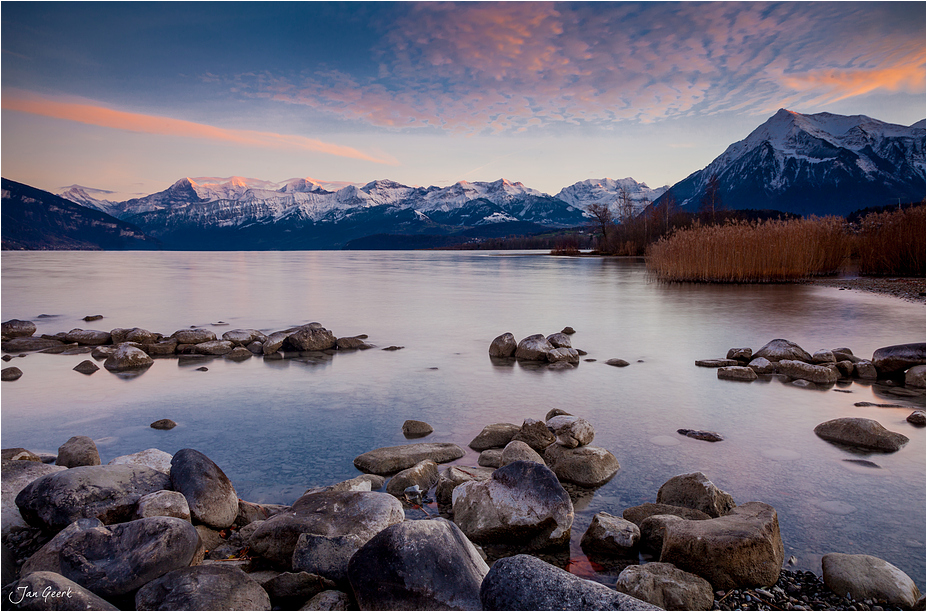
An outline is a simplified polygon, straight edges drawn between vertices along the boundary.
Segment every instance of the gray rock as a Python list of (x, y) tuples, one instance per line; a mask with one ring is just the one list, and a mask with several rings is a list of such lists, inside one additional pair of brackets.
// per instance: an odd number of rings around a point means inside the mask
[(707, 513), (687, 507), (665, 504), (645, 503), (640, 505), (628, 508), (623, 511), (622, 517), (636, 524), (641, 527), (644, 520), (650, 516), (659, 515), (673, 515), (690, 520), (705, 520), (711, 518)]
[(714, 595), (711, 584), (699, 576), (683, 571), (668, 563), (649, 563), (644, 565), (632, 565), (623, 570), (619, 575), (616, 586), (617, 590), (652, 604), (666, 610), (711, 610), (714, 602)]
[(722, 435), (716, 432), (702, 430), (678, 429), (677, 433), (694, 439), (711, 442), (717, 442), (725, 440)]
[(740, 381), (752, 381), (757, 379), (757, 374), (755, 370), (750, 367), (742, 366), (726, 366), (717, 368), (717, 378), (722, 379)]
[(129, 344), (120, 344), (104, 362), (104, 367), (108, 370), (114, 372), (119, 372), (146, 368), (151, 366), (153, 362), (152, 358), (142, 350)]
[(778, 579), (785, 556), (775, 509), (766, 504), (758, 502), (748, 502), (733, 509), (726, 515), (703, 521), (686, 520), (670, 524), (666, 531), (660, 561), (673, 564), (678, 568), (698, 575), (709, 581), (716, 590), (774, 585)]
[(823, 582), (830, 590), (841, 597), (852, 597), (856, 602), (870, 599), (887, 601), (891, 605), (904, 609), (914, 609), (921, 595), (913, 580), (904, 572), (895, 566), (877, 557), (860, 554), (829, 553), (822, 556)]
[(909, 440), (906, 436), (886, 429), (879, 423), (871, 419), (861, 418), (839, 418), (822, 423), (815, 427), (814, 431), (816, 435), (825, 440), (851, 446), (888, 452), (895, 452), (904, 446)]
[(553, 418), (557, 416), (573, 416), (572, 414), (562, 409), (558, 408), (553, 408), (548, 411), (545, 417), (545, 422), (549, 421)]
[(860, 360), (854, 355), (851, 349), (844, 347), (836, 348), (830, 350), (834, 355), (836, 361), (850, 361), (854, 363)]
[(732, 367), (740, 366), (741, 362), (734, 359), (704, 359), (702, 360), (696, 360), (695, 365), (699, 367), (713, 368)]
[(175, 453), (171, 461), (170, 481), (173, 489), (183, 494), (189, 505), (192, 519), (218, 529), (223, 529), (231, 526), (238, 514), (238, 497), (230, 480), (218, 466), (202, 453), (193, 449), (183, 449)]
[(438, 466), (433, 460), (424, 460), (409, 468), (394, 475), (387, 484), (386, 492), (402, 500), (405, 499), (405, 489), (411, 486), (418, 485), (422, 491), (427, 491), (436, 484), (439, 478)]
[(336, 347), (340, 350), (364, 350), (372, 348), (374, 347), (367, 343), (360, 337), (345, 337), (336, 339)]
[(625, 367), (631, 364), (625, 360), (618, 358), (611, 358), (613, 359), (608, 359), (605, 363), (610, 366), (619, 367)]
[(924, 389), (927, 383), (924, 378), (927, 377), (927, 366), (923, 365), (916, 365), (908, 369), (905, 373), (905, 385), (911, 387)]
[(406, 420), (403, 424), (402, 429), (403, 435), (407, 438), (417, 438), (426, 436), (433, 432), (434, 430), (432, 426), (425, 422), (416, 420)]
[(567, 448), (574, 448), (590, 444), (594, 438), (595, 434), (594, 430), (591, 424), (584, 419), (578, 417), (565, 415), (559, 415), (551, 418), (547, 420), (546, 425), (551, 432), (556, 436), (556, 443)]
[(237, 329), (227, 331), (222, 334), (221, 339), (227, 341), (231, 342), (236, 346), (245, 347), (255, 341), (263, 341), (267, 336), (258, 330), (252, 329)]
[(234, 347), (233, 342), (222, 340), (216, 340), (199, 343), (195, 345), (195, 352), (199, 354), (208, 355), (224, 355), (230, 353)]
[(552, 432), (547, 427), (545, 422), (532, 419), (525, 419), (520, 429), (512, 438), (513, 441), (521, 441), (526, 443), (533, 449), (539, 453), (555, 442), (556, 438)]
[(506, 332), (493, 340), (490, 346), (489, 351), (490, 357), (501, 358), (508, 358), (513, 357), (517, 348), (517, 343), (512, 333)]
[(392, 495), (376, 492), (323, 492), (304, 495), (295, 502), (290, 511), (281, 513), (262, 522), (247, 541), (253, 553), (281, 566), (290, 567), (300, 533), (312, 533), (329, 536), (355, 535), (365, 542), (378, 532), (390, 525), (400, 522), (405, 518), (401, 503)]
[(58, 574), (62, 573), (60, 558), (61, 549), (65, 543), (77, 533), (104, 526), (98, 519), (79, 519), (68, 526), (57, 534), (24, 562), (20, 572), (21, 577), (37, 572), (53, 572)]
[(100, 369), (95, 363), (89, 360), (85, 360), (73, 368), (74, 371), (88, 375), (92, 374)]
[(273, 606), (284, 609), (293, 609), (319, 593), (337, 586), (334, 582), (319, 575), (304, 571), (282, 572), (275, 577), (260, 583), (269, 596)]
[(496, 423), (485, 426), (481, 432), (470, 442), (468, 446), (475, 451), (480, 452), (490, 448), (504, 448), (520, 430), (520, 426), (510, 423)]
[(169, 419), (160, 419), (156, 421), (151, 423), (150, 426), (151, 428), (161, 430), (169, 430), (174, 428), (177, 424), (173, 420)]
[(638, 526), (629, 521), (604, 512), (599, 512), (594, 516), (590, 525), (582, 537), (581, 546), (584, 551), (621, 555), (627, 555), (636, 549), (641, 537), (641, 533)]
[(500, 463), (499, 467), (518, 461), (532, 461), (542, 465), (546, 465), (543, 458), (529, 446), (523, 442), (515, 440), (509, 443), (502, 451), (500, 458)]
[(417, 610), (481, 610), (480, 593), (481, 584), (489, 569), (473, 545), (455, 524), (443, 519), (426, 521), (407, 521), (388, 527), (373, 537), (352, 557), (348, 566), (348, 576), (360, 609)]
[(176, 339), (170, 338), (158, 342), (140, 345), (140, 348), (149, 355), (173, 355), (178, 347), (178, 343)]
[(816, 364), (821, 364), (836, 363), (836, 358), (832, 351), (824, 349), (820, 349), (812, 354), (811, 363)]
[(234, 523), (240, 527), (249, 525), (255, 522), (265, 520), (282, 512), (290, 511), (290, 506), (279, 505), (275, 504), (260, 504), (249, 502), (239, 499), (239, 511)]
[(657, 514), (646, 517), (640, 524), (640, 542), (642, 548), (655, 554), (658, 556), (662, 550), (667, 530), (671, 525), (677, 522), (687, 520), (678, 515), (666, 514)]
[(916, 426), (922, 427), (927, 425), (927, 416), (925, 416), (925, 411), (921, 410), (916, 410), (909, 415), (906, 419), (906, 421)]
[(435, 496), (439, 504), (448, 505), (452, 504), (452, 494), (454, 489), (461, 484), (473, 480), (488, 480), (491, 476), (495, 468), (489, 467), (473, 467), (452, 465), (447, 468), (439, 475), (439, 479), (436, 487)]
[(755, 374), (774, 374), (776, 371), (776, 366), (766, 358), (759, 357), (753, 359), (748, 363), (748, 367), (754, 370)]
[(311, 324), (299, 328), (287, 336), (286, 344), (299, 351), (323, 351), (335, 347), (337, 340), (332, 332), (321, 327), (316, 327)]
[(154, 469), (167, 475), (170, 474), (172, 455), (155, 448), (151, 448), (137, 453), (117, 457), (108, 462), (108, 465), (120, 465), (145, 466)]
[(465, 482), (454, 489), (452, 499), (454, 521), (471, 540), (478, 543), (511, 543), (531, 549), (539, 549), (568, 542), (574, 515), (571, 500), (552, 471), (539, 463), (519, 461), (497, 469), (488, 480)]
[(697, 472), (675, 476), (662, 485), (657, 495), (657, 503), (686, 507), (702, 511), (712, 517), (718, 517), (728, 513), (735, 505), (732, 496), (719, 489), (701, 472)]
[(35, 333), (36, 327), (34, 323), (30, 321), (11, 319), (0, 324), (0, 334), (4, 339), (22, 337), (30, 337)]
[(542, 334), (536, 334), (522, 339), (518, 344), (514, 355), (516, 359), (531, 361), (547, 361), (547, 353), (554, 349), (554, 348), (546, 339)]
[(620, 468), (619, 463), (612, 453), (600, 447), (586, 446), (570, 449), (564, 447), (557, 444), (552, 444), (544, 451), (544, 458), (546, 462), (561, 481), (568, 482), (584, 487), (599, 487), (611, 480)]
[(57, 573), (43, 571), (33, 573), (12, 584), (10, 588), (10, 601), (18, 610), (85, 610), (118, 611), (116, 607), (87, 589)]
[(13, 366), (11, 367), (3, 368), (0, 372), (0, 381), (13, 381), (17, 380), (23, 376), (23, 371), (17, 367)]
[(575, 349), (564, 347), (559, 348), (555, 348), (548, 352), (547, 355), (548, 361), (552, 364), (574, 364), (579, 363), (579, 352)]
[(366, 542), (359, 537), (351, 534), (332, 536), (309, 533), (302, 533), (298, 538), (292, 558), (292, 567), (294, 571), (308, 572), (338, 583), (346, 583), (348, 579), (348, 563), (352, 557)]
[(924, 365), (927, 354), (927, 344), (922, 342), (899, 345), (895, 345), (879, 348), (873, 354), (872, 361), (881, 376), (885, 376), (904, 371), (915, 365)]
[(195, 528), (187, 521), (170, 517), (153, 517), (112, 525), (104, 525), (76, 532), (62, 544), (59, 557), (63, 575), (105, 598), (124, 596), (170, 571), (190, 565), (199, 541)]
[(143, 496), (139, 499), (136, 514), (137, 518), (148, 518), (158, 516), (172, 517), (190, 521), (191, 517), (189, 506), (184, 495), (178, 492), (162, 490)]
[(69, 440), (59, 447), (56, 461), (56, 465), (58, 465), (70, 468), (74, 467), (100, 465), (101, 462), (99, 454), (95, 444), (92, 439), (86, 436), (73, 436)]
[(4, 351), (15, 353), (25, 351), (34, 351), (57, 347), (61, 347), (65, 346), (63, 342), (54, 339), (26, 336), (22, 336), (0, 342), (0, 347)]
[(859, 360), (854, 365), (854, 371), (853, 375), (857, 378), (868, 380), (876, 380), (878, 377), (878, 371), (873, 363), (868, 360)]
[(795, 379), (800, 379), (819, 384), (832, 384), (836, 382), (839, 377), (839, 370), (837, 370), (836, 365), (816, 365), (794, 360), (783, 359), (778, 362), (777, 367), (777, 373)]
[(502, 457), (503, 449), (488, 449), (480, 453), (478, 460), (478, 465), (480, 466), (494, 469), (502, 466)]
[(22, 530), (28, 526), (15, 502), (17, 496), (25, 487), (40, 477), (48, 474), (65, 470), (65, 467), (45, 464), (37, 461), (3, 459), (2, 464), (2, 473), (0, 473), (0, 500), (2, 500), (2, 508), (0, 512), (0, 533), (4, 542), (12, 532)]
[(368, 491), (381, 489), (387, 480), (385, 477), (373, 474), (363, 474), (354, 478), (323, 487), (316, 487), (308, 489), (305, 494), (327, 491)]
[(778, 362), (782, 360), (794, 360), (808, 362), (812, 360), (812, 356), (795, 343), (782, 339), (775, 339), (766, 344), (759, 350), (754, 353), (754, 357), (763, 357), (767, 359), (771, 362)]
[(271, 610), (271, 603), (268, 594), (259, 584), (238, 568), (215, 565), (201, 565), (174, 570), (147, 584), (138, 591), (135, 600), (136, 610)]
[(253, 354), (257, 355), (259, 354), (263, 354), (263, 347), (264, 343), (257, 341), (248, 344), (246, 348)]
[(350, 599), (346, 593), (334, 590), (326, 590), (316, 595), (300, 609), (300, 612), (305, 611), (342, 611), (349, 610), (351, 604)]
[(569, 335), (560, 332), (547, 336), (546, 340), (555, 348), (572, 348), (571, 340)]
[(532, 556), (520, 554), (496, 561), (483, 581), (480, 592), (482, 609), (503, 611), (512, 610), (658, 610), (661, 609), (626, 594), (618, 592), (604, 585), (580, 578)]
[(20, 447), (10, 448), (0, 450), (0, 457), (2, 460), (25, 461), (42, 462), (42, 458), (38, 455), (26, 449)]
[(288, 336), (288, 332), (276, 332), (269, 335), (263, 343), (262, 346), (262, 351), (264, 355), (272, 354), (278, 352), (282, 347)]
[(855, 370), (855, 365), (852, 361), (844, 360), (843, 361), (839, 361), (835, 364), (841, 378), (852, 378)]
[(215, 333), (211, 330), (199, 328), (193, 328), (189, 329), (183, 329), (175, 331), (170, 337), (176, 339), (179, 344), (196, 344), (213, 341), (217, 340)]
[(94, 346), (108, 344), (111, 342), (111, 336), (109, 331), (91, 330), (73, 329), (65, 335), (64, 341), (68, 343), (77, 343), (81, 345), (85, 345)]
[(430, 459), (438, 463), (443, 463), (463, 457), (465, 453), (458, 445), (450, 443), (418, 443), (416, 444), (379, 448), (362, 454), (354, 459), (354, 465), (363, 472), (384, 475), (389, 475), (411, 467), (423, 460)]
[(730, 348), (726, 356), (726, 359), (731, 360), (735, 360), (741, 363), (749, 363), (753, 358), (753, 353), (751, 348)]
[(130, 520), (134, 517), (137, 502), (143, 495), (170, 487), (170, 478), (166, 475), (148, 467), (123, 465), (77, 467), (45, 475), (28, 484), (16, 497), (16, 504), (27, 523), (55, 532), (81, 518), (97, 518), (106, 524)]

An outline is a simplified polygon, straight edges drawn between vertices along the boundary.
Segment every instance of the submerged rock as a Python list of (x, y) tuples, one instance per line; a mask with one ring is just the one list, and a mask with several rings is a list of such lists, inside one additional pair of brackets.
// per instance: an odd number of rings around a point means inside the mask
[(838, 418), (820, 424), (814, 428), (815, 434), (827, 441), (863, 448), (889, 452), (895, 452), (904, 446), (909, 440), (906, 436), (886, 429), (879, 423), (871, 419), (861, 418)]
[(407, 438), (417, 438), (426, 436), (433, 432), (434, 430), (432, 426), (425, 422), (416, 420), (406, 420), (403, 424), (402, 429), (403, 435)]
[(86, 375), (90, 375), (99, 370), (100, 368), (96, 364), (89, 360), (85, 360), (73, 368), (73, 370)]
[(518, 344), (514, 355), (517, 359), (529, 361), (547, 361), (549, 352), (556, 348), (549, 343), (543, 334), (536, 334), (522, 339)]
[(794, 360), (782, 359), (777, 363), (777, 372), (790, 378), (806, 380), (818, 384), (833, 384), (839, 379), (839, 371), (835, 365), (815, 365)]
[(710, 359), (696, 360), (695, 365), (699, 367), (714, 368), (733, 367), (742, 365), (739, 360), (727, 358), (729, 359)]
[(753, 368), (745, 366), (724, 366), (717, 369), (717, 378), (722, 379), (741, 381), (752, 381), (758, 378), (757, 373)]
[(175, 331), (170, 337), (176, 339), (179, 344), (198, 344), (204, 342), (216, 341), (216, 335), (212, 330), (197, 328), (190, 329), (183, 329)]
[(13, 366), (11, 367), (3, 368), (0, 372), (0, 381), (13, 381), (17, 380), (23, 376), (23, 371), (17, 367)]
[(121, 344), (107, 357), (104, 363), (104, 367), (108, 370), (114, 372), (121, 372), (130, 370), (143, 369), (149, 367), (153, 364), (152, 358), (142, 350), (134, 346), (127, 344)]

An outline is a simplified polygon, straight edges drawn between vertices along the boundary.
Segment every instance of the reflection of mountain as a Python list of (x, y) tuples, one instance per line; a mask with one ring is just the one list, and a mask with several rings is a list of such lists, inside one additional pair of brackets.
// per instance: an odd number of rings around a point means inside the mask
[(711, 177), (716, 176), (719, 182), (721, 203), (732, 209), (773, 209), (801, 214), (846, 214), (859, 208), (923, 200), (925, 193), (925, 124), (923, 120), (909, 127), (885, 123), (862, 115), (844, 116), (827, 113), (804, 115), (781, 109), (745, 139), (733, 144), (705, 168), (691, 175), (671, 188), (677, 203), (686, 210), (697, 210)]
[(160, 243), (145, 234), (137, 227), (98, 210), (90, 209), (50, 193), (12, 181), (0, 178), (2, 189), (2, 203), (0, 207), (3, 249), (24, 249), (99, 250), (154, 249), (160, 247)]

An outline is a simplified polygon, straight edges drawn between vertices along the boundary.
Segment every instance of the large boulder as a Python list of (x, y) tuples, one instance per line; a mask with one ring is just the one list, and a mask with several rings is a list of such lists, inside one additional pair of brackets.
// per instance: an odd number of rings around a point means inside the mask
[(518, 344), (514, 355), (516, 359), (531, 361), (547, 361), (547, 353), (555, 348), (547, 340), (542, 334), (535, 334), (521, 340)]
[(411, 467), (424, 460), (429, 459), (437, 463), (444, 463), (463, 457), (465, 453), (458, 445), (450, 443), (418, 443), (414, 444), (379, 448), (362, 454), (354, 459), (354, 465), (363, 472), (386, 476)]
[(556, 443), (567, 448), (574, 448), (587, 445), (591, 443), (595, 435), (594, 429), (590, 423), (583, 418), (567, 415), (559, 415), (547, 420), (546, 425), (551, 432), (556, 436)]
[(439, 478), (438, 466), (433, 460), (424, 460), (412, 467), (402, 471), (393, 476), (387, 484), (386, 492), (402, 500), (405, 499), (405, 490), (409, 487), (417, 485), (422, 491), (427, 491), (436, 484)]
[(493, 340), (490, 346), (489, 351), (490, 357), (501, 358), (509, 358), (514, 355), (517, 347), (517, 343), (512, 333), (506, 332)]
[(659, 610), (659, 608), (626, 594), (618, 592), (602, 584), (581, 578), (532, 556), (521, 554), (496, 561), (483, 581), (480, 592), (482, 610), (532, 610)]
[(526, 443), (537, 452), (543, 452), (545, 448), (554, 443), (556, 438), (548, 428), (545, 422), (532, 419), (525, 419), (519, 431), (513, 436), (512, 440), (522, 441)]
[(629, 521), (604, 512), (600, 512), (595, 515), (589, 527), (583, 535), (581, 542), (583, 551), (622, 555), (627, 555), (636, 549), (641, 535), (640, 530), (637, 525)]
[(453, 490), (459, 485), (472, 480), (488, 480), (492, 475), (494, 468), (451, 465), (439, 475), (439, 479), (435, 491), (435, 496), (439, 504), (446, 505), (451, 505)]
[(518, 461), (532, 461), (546, 466), (543, 458), (526, 443), (518, 440), (512, 440), (502, 451), (500, 459), (500, 467)]
[(301, 533), (295, 546), (292, 559), (292, 568), (294, 572), (301, 571), (316, 575), (340, 584), (348, 583), (348, 564), (351, 558), (366, 542), (356, 535), (351, 534), (331, 536), (311, 533)]
[(187, 500), (192, 518), (196, 521), (218, 529), (223, 529), (231, 526), (238, 514), (238, 497), (230, 480), (218, 466), (202, 453), (193, 449), (183, 449), (175, 453), (171, 461), (170, 481), (173, 489), (183, 494)]
[[(150, 448), (136, 453), (116, 457), (108, 462), (108, 465), (136, 465), (149, 467), (169, 475), (170, 475), (172, 455), (155, 448)], [(161, 429), (160, 426), (154, 429)]]
[(275, 332), (269, 335), (263, 343), (261, 352), (265, 355), (273, 354), (280, 350), (288, 336), (288, 332)]
[(105, 525), (77, 531), (62, 544), (59, 557), (63, 575), (105, 598), (124, 596), (172, 570), (189, 566), (200, 541), (196, 530), (189, 522), (171, 517), (153, 517), (112, 525)]
[(300, 534), (311, 533), (328, 536), (355, 535), (364, 543), (384, 528), (404, 520), (404, 511), (398, 499), (386, 493), (363, 491), (330, 491), (304, 495), (294, 503), (290, 511), (278, 514), (262, 522), (250, 537), (248, 543), (252, 552), (280, 566), (290, 567)]
[(240, 569), (235, 567), (210, 564), (176, 569), (145, 585), (136, 593), (135, 602), (137, 610), (271, 610), (270, 598), (264, 588)]
[(778, 362), (777, 369), (777, 373), (795, 379), (807, 380), (814, 383), (821, 384), (832, 384), (836, 382), (840, 376), (839, 371), (835, 365), (816, 365), (794, 360), (783, 359)]
[(558, 348), (572, 348), (570, 336), (562, 332), (559, 332), (554, 334), (549, 335), (546, 339), (553, 347)]
[(762, 357), (758, 357), (753, 359), (749, 362), (747, 367), (754, 370), (755, 374), (774, 374), (776, 371), (776, 365), (771, 362), (767, 359)]
[(141, 369), (149, 367), (153, 364), (153, 360), (149, 355), (139, 348), (130, 344), (120, 344), (116, 348), (104, 361), (104, 367), (108, 370), (114, 372), (120, 372)]
[(176, 330), (170, 337), (176, 339), (179, 344), (197, 344), (216, 340), (216, 336), (214, 332), (210, 330), (198, 328)]
[(622, 514), (623, 518), (632, 522), (640, 527), (643, 521), (650, 516), (659, 515), (673, 515), (692, 520), (704, 520), (712, 517), (700, 510), (667, 504), (657, 504), (648, 502), (643, 504), (625, 509)]
[(872, 362), (878, 371), (880, 376), (884, 376), (902, 372), (915, 365), (924, 365), (927, 351), (927, 344), (922, 342), (890, 346), (879, 348), (873, 353)]
[(69, 440), (59, 447), (55, 464), (61, 466), (70, 468), (74, 467), (100, 465), (101, 463), (99, 454), (96, 446), (92, 439), (86, 436), (73, 436)]
[(891, 605), (913, 610), (921, 595), (913, 580), (904, 572), (895, 566), (879, 558), (862, 554), (829, 553), (822, 557), (823, 580), (825, 585), (838, 596), (852, 598), (858, 601), (870, 599), (887, 601)]
[(718, 517), (725, 514), (736, 506), (731, 495), (719, 489), (701, 472), (697, 472), (675, 476), (662, 485), (657, 494), (657, 503), (684, 507), (699, 510), (707, 514), (711, 517)]
[(148, 345), (157, 343), (162, 339), (161, 335), (142, 328), (135, 327), (130, 329), (116, 329), (111, 331), (112, 340), (114, 344), (125, 342), (134, 342), (143, 345)]
[(162, 490), (142, 496), (139, 500), (136, 512), (137, 518), (148, 518), (158, 516), (163, 516), (179, 518), (191, 522), (191, 515), (188, 503), (184, 495), (178, 492)]
[(811, 362), (812, 356), (797, 344), (784, 339), (774, 339), (753, 354), (753, 358), (762, 357), (772, 362), (778, 362), (782, 360), (794, 360), (807, 362)]
[(334, 348), (337, 342), (335, 335), (330, 331), (316, 324), (310, 324), (299, 328), (288, 335), (286, 343), (299, 351), (321, 351)]
[(572, 503), (554, 473), (546, 467), (535, 462), (519, 461), (497, 469), (488, 480), (465, 482), (453, 490), (452, 501), (454, 521), (469, 538), (478, 543), (509, 543), (531, 549), (539, 549), (569, 542), (570, 532), (574, 516)]
[(666, 610), (711, 610), (714, 602), (714, 594), (710, 583), (699, 576), (683, 571), (668, 563), (648, 563), (644, 565), (633, 565), (626, 568), (619, 574), (616, 586), (617, 590), (652, 604)]
[(838, 418), (817, 425), (814, 429), (815, 434), (821, 438), (828, 441), (861, 448), (889, 452), (897, 451), (910, 441), (906, 436), (886, 429), (875, 420), (863, 418)]
[(73, 329), (64, 336), (65, 343), (77, 343), (81, 345), (97, 346), (111, 343), (111, 335), (109, 331), (91, 330)]
[(293, 610), (314, 596), (327, 589), (332, 589), (337, 586), (334, 582), (318, 575), (303, 571), (295, 571), (293, 572), (283, 572), (268, 580), (262, 580), (260, 583), (269, 596), (272, 606), (276, 609), (282, 609)]
[(603, 448), (591, 446), (583, 446), (571, 449), (553, 443), (544, 451), (544, 458), (546, 462), (561, 481), (568, 482), (584, 487), (592, 488), (601, 486), (610, 480), (617, 473), (620, 468), (619, 462), (612, 453)]
[(170, 480), (167, 475), (147, 467), (123, 465), (77, 467), (45, 475), (26, 486), (16, 497), (16, 504), (27, 523), (57, 532), (79, 518), (97, 518), (106, 524), (131, 520), (134, 516), (138, 500), (148, 493), (170, 488)]
[(35, 333), (36, 327), (34, 323), (30, 321), (11, 319), (0, 324), (0, 334), (4, 339), (22, 337), (30, 337)]
[(28, 526), (23, 518), (15, 501), (19, 493), (28, 485), (40, 477), (56, 472), (65, 471), (66, 467), (45, 464), (38, 461), (25, 460), (3, 460), (0, 469), (0, 501), (2, 505), (0, 509), (0, 515), (2, 540), (6, 541), (7, 536), (14, 531), (18, 531)]
[(481, 432), (470, 442), (468, 446), (477, 452), (481, 452), (490, 448), (504, 448), (520, 430), (520, 426), (510, 423), (496, 423), (485, 426)]
[(547, 355), (548, 361), (552, 364), (579, 364), (580, 354), (576, 349), (565, 347), (561, 348), (555, 348), (548, 352)]
[(670, 563), (683, 570), (704, 577), (717, 590), (752, 587), (772, 586), (777, 582), (784, 558), (784, 550), (775, 508), (760, 502), (749, 502), (733, 508), (727, 515), (700, 521), (686, 520), (672, 523), (667, 528), (660, 558), (661, 562)]
[(927, 384), (927, 366), (923, 365), (917, 365), (908, 369), (905, 373), (905, 385), (911, 387), (924, 389)]
[(119, 609), (84, 587), (54, 572), (43, 571), (29, 574), (9, 586), (10, 602), (14, 607), (8, 609), (29, 610), (85, 610), (118, 611)]
[(348, 566), (348, 576), (360, 609), (415, 610), (481, 610), (480, 587), (489, 569), (476, 549), (456, 525), (444, 519), (428, 521), (406, 521), (386, 528), (371, 539), (352, 557)]
[(78, 533), (87, 530), (104, 526), (98, 519), (78, 519), (59, 532), (24, 562), (20, 571), (20, 576), (24, 577), (35, 572), (53, 572), (58, 574), (62, 573), (60, 555), (61, 550), (65, 543)]
[(657, 514), (646, 517), (640, 524), (640, 542), (641, 548), (658, 556), (662, 550), (667, 530), (674, 523), (687, 520), (677, 515), (667, 514)]

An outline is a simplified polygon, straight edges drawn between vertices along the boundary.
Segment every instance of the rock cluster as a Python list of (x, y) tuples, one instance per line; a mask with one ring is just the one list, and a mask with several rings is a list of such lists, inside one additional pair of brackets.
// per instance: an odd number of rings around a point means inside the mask
[(581, 356), (586, 355), (585, 351), (573, 348), (569, 332), (574, 333), (571, 327), (563, 331), (546, 336), (542, 334), (535, 334), (524, 338), (520, 341), (516, 342), (514, 334), (507, 332), (495, 338), (491, 343), (489, 349), (490, 357), (496, 359), (515, 359), (521, 362), (536, 363), (540, 365), (546, 364), (549, 369), (572, 369), (578, 365)]

